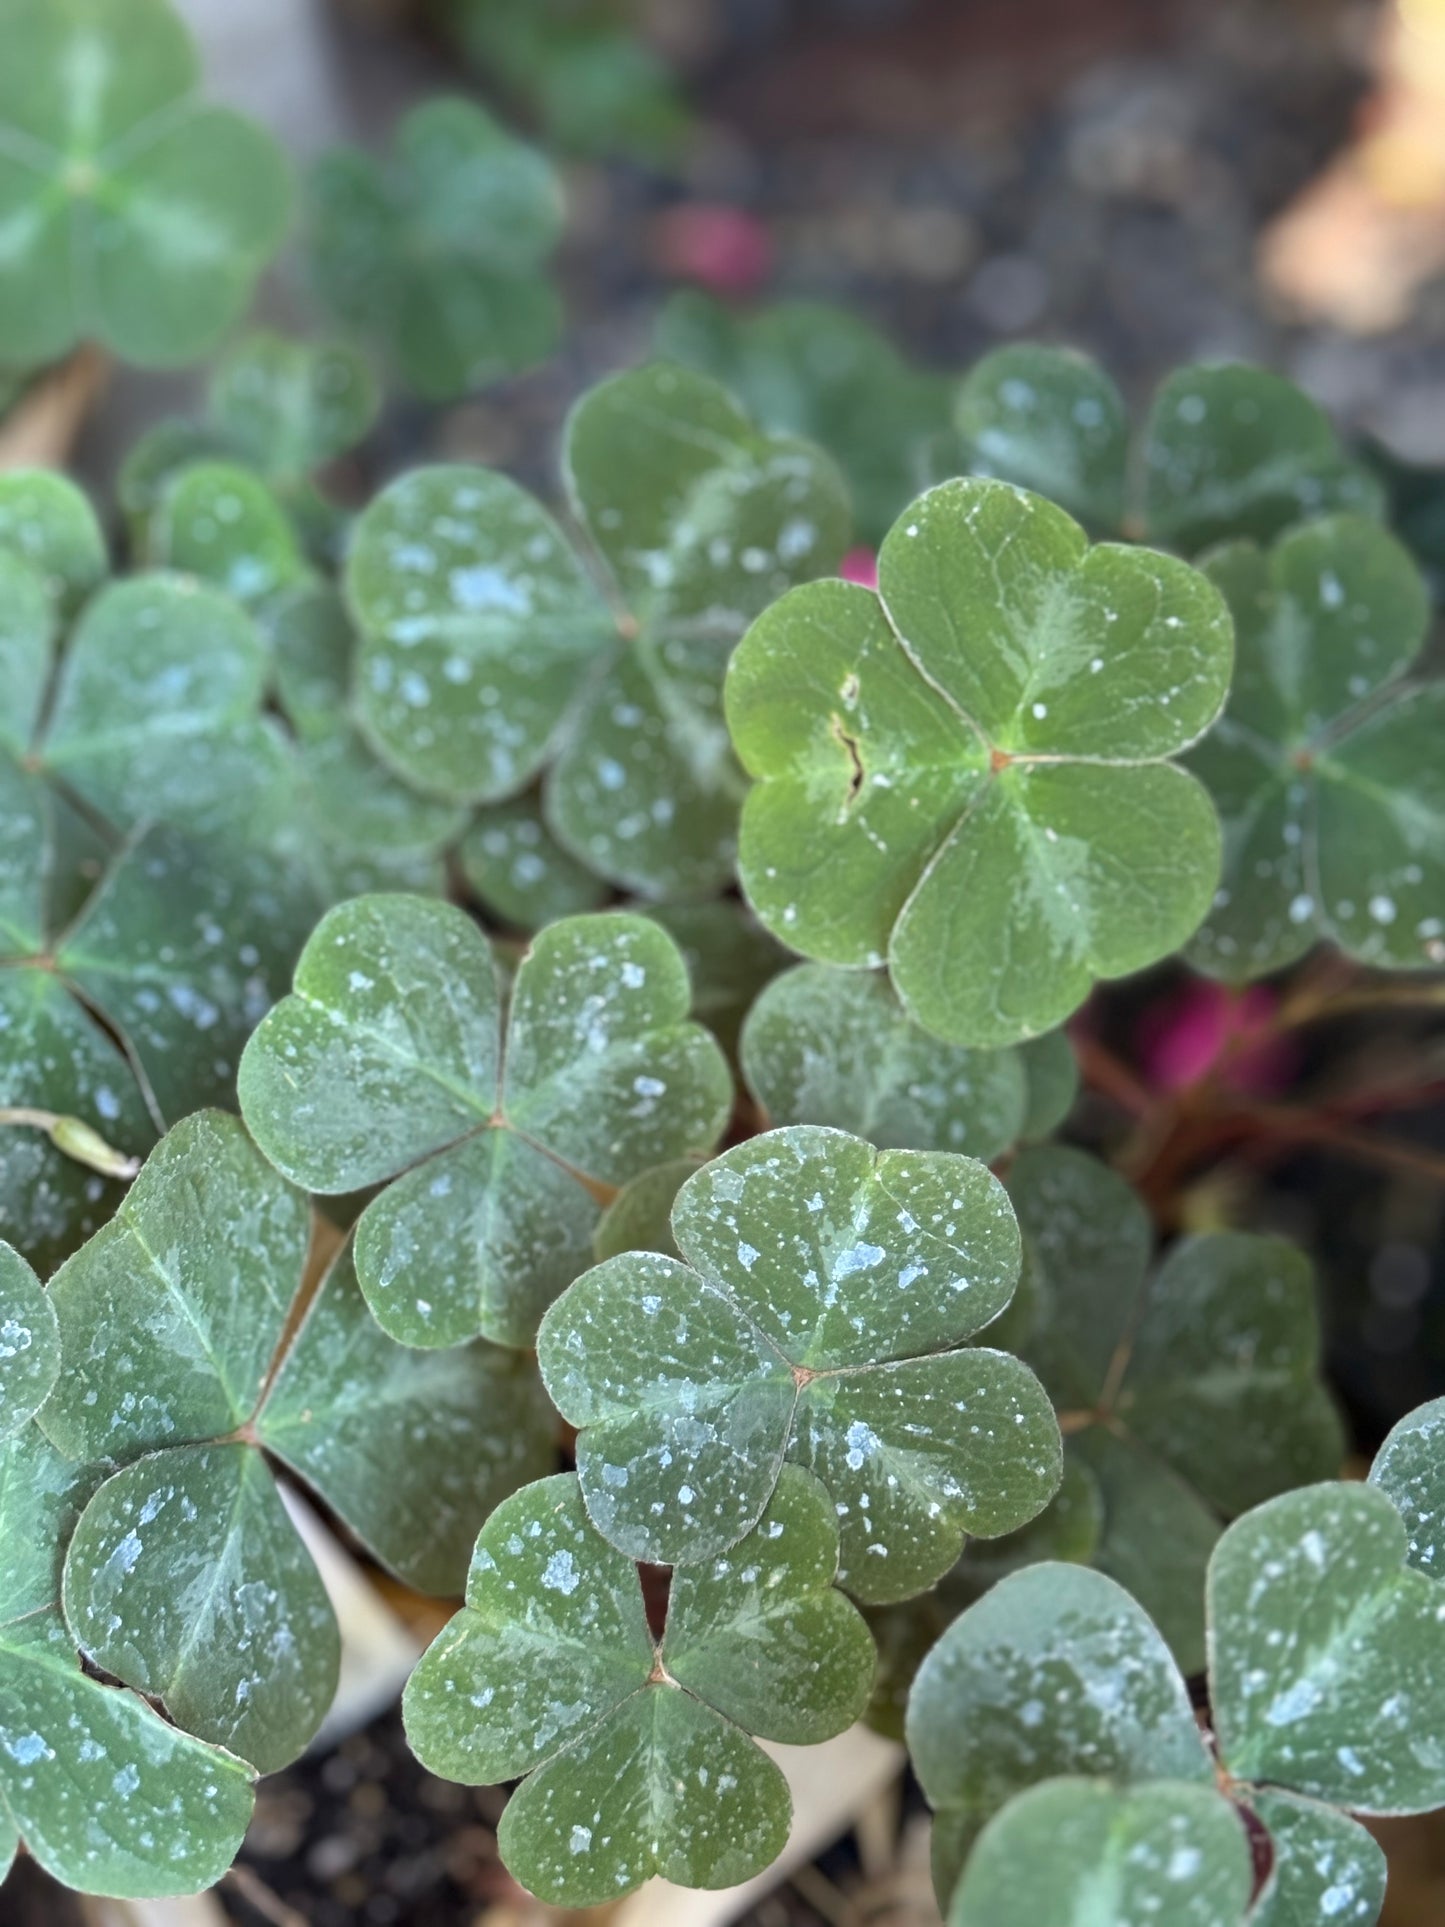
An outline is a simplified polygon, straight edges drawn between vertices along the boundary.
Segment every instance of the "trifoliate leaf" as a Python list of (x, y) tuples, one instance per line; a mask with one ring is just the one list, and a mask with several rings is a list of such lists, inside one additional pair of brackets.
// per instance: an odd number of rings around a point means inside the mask
[(0, 1442), (9, 1439), (26, 1426), (47, 1397), (59, 1373), (61, 1360), (59, 1331), (52, 1303), (28, 1264), (9, 1244), (0, 1240)]
[(1386, 1494), (1366, 1486), (1323, 1485), (1290, 1492), (1259, 1507), (1227, 1529), (1215, 1552), (1209, 1575), (1211, 1705), (1223, 1760), (1234, 1778), (1271, 1784), (1366, 1813), (1425, 1811), (1445, 1799), (1445, 1615), (1436, 1583), (1408, 1565), (1406, 1526)]
[(94, 1475), (66, 1462), (32, 1425), (0, 1447), (0, 1862), (22, 1837), (39, 1864), (67, 1885), (92, 1893), (122, 1896), (184, 1895), (217, 1881), (234, 1856), (251, 1814), (250, 1771), (240, 1761), (176, 1730), (136, 1696), (85, 1675), (55, 1604), (60, 1590), (59, 1553)]
[(1445, 1430), (1445, 1399), (1438, 1399), (1419, 1406), (1396, 1424), (1378, 1451), (1368, 1479), (1389, 1497), (1405, 1521), (1408, 1535), (1407, 1557), (1411, 1566), (1433, 1578), (1445, 1576)]
[(1254, 1879), (1249, 1842), (1239, 1817), (1227, 1798), (1211, 1787), (1169, 1782), (1118, 1789), (1098, 1779), (1056, 1778), (1017, 1794), (983, 1829), (948, 1911), (949, 1927), (1095, 1927), (1152, 1927), (1164, 1920), (1172, 1927), (1240, 1927), (1252, 1896)]
[(1273, 1857), (1272, 1871), (1249, 1919), (1253, 1927), (1375, 1927), (1385, 1896), (1386, 1864), (1384, 1852), (1365, 1829), (1334, 1808), (1275, 1789), (1260, 1787), (1249, 1792), (1249, 1808), (1268, 1831)]
[(953, 410), (966, 468), (973, 474), (998, 478), (1048, 496), (1095, 534), (1113, 534), (1123, 522), (1129, 434), (1125, 404), (1115, 384), (1092, 359), (1072, 351), (1033, 343), (1013, 343), (993, 350), (974, 365), (957, 390)]
[(1017, 1231), (1001, 1188), (981, 1164), (942, 1153), (881, 1152), (838, 1131), (799, 1126), (757, 1137), (715, 1159), (681, 1188), (672, 1227), (686, 1264), (643, 1252), (615, 1258), (579, 1278), (545, 1318), (537, 1343), (544, 1379), (563, 1416), (579, 1428), (577, 1465), (590, 1516), (612, 1542), (633, 1556), (662, 1563), (697, 1562), (721, 1553), (759, 1520), (786, 1458), (821, 1477), (837, 1505), (843, 1544), (842, 1584), (865, 1601), (899, 1599), (930, 1586), (958, 1556), (966, 1532), (989, 1536), (1015, 1529), (1042, 1508), (1059, 1481), (1059, 1450), (1054, 1422), (1034, 1377), (1008, 1354), (963, 1345), (1008, 1303), (1018, 1272)]
[(429, 401), (452, 400), (546, 356), (560, 330), (561, 306), (545, 268), (561, 234), (564, 213), (558, 177), (542, 154), (514, 138), (480, 108), (461, 98), (435, 98), (413, 109), (398, 123), (392, 159), (381, 163), (354, 149), (338, 148), (324, 155), (312, 172), (309, 245), (312, 277), (322, 301), (339, 322), (376, 342), (407, 385)]
[(355, 636), (342, 595), (329, 583), (313, 578), (282, 594), (259, 615), (271, 652), (273, 673), (280, 707), (302, 742), (329, 738), (350, 718)]
[(234, 462), (208, 461), (188, 465), (166, 486), (148, 526), (147, 557), (151, 564), (192, 575), (223, 590), (245, 607), (256, 609), (301, 582), (308, 568), (291, 521), (277, 496), (260, 476)]
[(1445, 701), (1439, 684), (1392, 690), (1417, 657), (1428, 629), (1426, 586), (1405, 549), (1375, 524), (1357, 516), (1336, 516), (1293, 528), (1267, 553), (1243, 541), (1217, 550), (1203, 563), (1234, 611), (1239, 669), (1224, 718), (1190, 760), (1216, 799), (1225, 825), (1224, 877), (1211, 914), (1191, 945), (1191, 959), (1215, 975), (1237, 982), (1284, 967), (1324, 937), (1361, 961), (1402, 970), (1440, 962), (1445, 896), (1445, 789), (1433, 750)]
[(773, 980), (754, 1004), (742, 1036), (743, 1073), (767, 1120), (777, 1124), (809, 1123), (851, 1130), (879, 1147), (959, 1152), (988, 1162), (1020, 1137), (1027, 1097), (1025, 1070), (1017, 1050), (979, 1051), (943, 1043), (912, 1022), (883, 975), (804, 964)]
[(105, 538), (89, 500), (76, 485), (63, 475), (44, 469), (16, 469), (0, 475), (0, 550), (13, 553), (36, 569), (64, 611), (70, 615), (103, 580), (109, 568)]
[(855, 966), (886, 961), (902, 1002), (925, 1028), (958, 1043), (995, 1048), (1054, 1027), (1081, 1002), (1095, 978), (1124, 975), (1168, 953), (1190, 935), (1207, 910), (1218, 875), (1219, 830), (1204, 790), (1168, 759), (1198, 738), (1221, 708), (1233, 653), (1227, 609), (1215, 589), (1188, 566), (1150, 551), (1087, 545), (1081, 528), (1054, 506), (1001, 482), (946, 482), (907, 509), (879, 552), (880, 594), (842, 583), (815, 584), (783, 598), (755, 623), (734, 656), (727, 683), (728, 720), (739, 755), (757, 782), (744, 807), (740, 867), (747, 896), (775, 934), (817, 960)]
[(458, 844), (457, 855), (464, 877), (484, 908), (503, 923), (522, 930), (536, 930), (559, 918), (598, 909), (609, 895), (605, 885), (559, 845), (547, 827), (537, 799), (526, 795), (480, 809)]
[(1221, 540), (1244, 536), (1267, 542), (1300, 517), (1347, 509), (1378, 516), (1384, 512), (1383, 490), (1367, 470), (1349, 461), (1327, 416), (1308, 396), (1277, 375), (1244, 364), (1186, 366), (1167, 378), (1156, 395), (1143, 438), (1144, 517), (1149, 538), (1191, 554)]
[(481, 468), (426, 468), (391, 485), (360, 519), (348, 566), (348, 595), (363, 637), (357, 684), (361, 723), (376, 747), (407, 780), (431, 793), (490, 804), (516, 795), (550, 762), (544, 805), (548, 826), (566, 851), (599, 875), (648, 895), (703, 896), (730, 881), (741, 780), (721, 717), (721, 685), (729, 648), (747, 619), (786, 585), (834, 564), (846, 538), (840, 481), (818, 450), (759, 434), (715, 383), (670, 367), (648, 367), (614, 378), (582, 399), (569, 422), (565, 467), (577, 516), (617, 578), (606, 595), (550, 516), (518, 486)]
[(918, 1671), (909, 1699), (907, 1741), (914, 1766), (935, 1811), (934, 1883), (945, 1898), (952, 1892), (968, 1848), (978, 1832), (1017, 1792), (1060, 1775), (1105, 1776), (1124, 1788), (1163, 1779), (1210, 1785), (1212, 1767), (1182, 1680), (1166, 1645), (1142, 1609), (1112, 1580), (1077, 1566), (1039, 1563), (1007, 1577), (953, 1622)]
[(572, 1474), (530, 1486), (494, 1512), (478, 1540), (463, 1608), (425, 1654), (406, 1690), (404, 1709), (409, 1739), (423, 1762), (444, 1776), (476, 1784), (531, 1773), (511, 1799), (499, 1835), (513, 1874), (541, 1899), (571, 1907), (616, 1898), (655, 1872), (697, 1887), (734, 1885), (775, 1858), (786, 1836), (790, 1805), (782, 1776), (746, 1735), (807, 1741), (841, 1732), (862, 1707), (872, 1675), (873, 1645), (860, 1616), (832, 1587), (838, 1560), (837, 1529), (825, 1493), (809, 1475), (790, 1467), (758, 1528), (704, 1572), (675, 1575), (663, 1639), (653, 1644), (636, 1569), (594, 1531)]
[(247, 337), (218, 363), (208, 389), (208, 416), (217, 431), (269, 476), (302, 478), (364, 440), (380, 412), (380, 391), (366, 359), (342, 342), (289, 340), (268, 331)]
[(1203, 1573), (1220, 1521), (1285, 1488), (1337, 1472), (1344, 1449), (1339, 1419), (1320, 1379), (1320, 1341), (1311, 1269), (1304, 1255), (1282, 1241), (1239, 1233), (1208, 1234), (1180, 1241), (1146, 1282), (1151, 1228), (1139, 1202), (1123, 1180), (1081, 1151), (1047, 1146), (1022, 1153), (1009, 1173), (1010, 1190), (1024, 1236), (1033, 1328), (1016, 1340), (1054, 1398), (1071, 1444), (1102, 1483), (1106, 1522), (1096, 1562), (1136, 1592), (1190, 1672), (1203, 1663), (1200, 1609)]
[(0, 92), (0, 201), (11, 231), (4, 294), (0, 299), (0, 356), (28, 366), (60, 357), (80, 339), (94, 338), (129, 360), (153, 366), (183, 362), (206, 352), (245, 307), (257, 274), (282, 237), (290, 188), (284, 158), (269, 136), (246, 118), (198, 100), (199, 62), (187, 31), (165, 0), (74, 0), (59, 9), (45, 0), (9, 0), (6, 21), (7, 60)]
[(245, 1054), (240, 1082), (247, 1121), (278, 1168), (310, 1189), (334, 1194), (395, 1178), (367, 1208), (357, 1226), (357, 1274), (382, 1327), (408, 1345), (449, 1345), (480, 1330), (501, 1342), (528, 1346), (545, 1305), (588, 1264), (599, 1198), (660, 1161), (712, 1145), (728, 1114), (731, 1084), (720, 1052), (701, 1027), (686, 1020), (690, 991), (681, 957), (665, 933), (644, 919), (615, 914), (568, 919), (541, 932), (518, 968), (505, 1027), (491, 951), (471, 920), (447, 905), (401, 896), (358, 898), (324, 918), (297, 965), (296, 990), (262, 1022)]
[(262, 1159), (236, 1120), (205, 1111), (179, 1124), (152, 1154), (113, 1220), (58, 1272), (50, 1290), (70, 1368), (44, 1409), (46, 1434), (68, 1455), (121, 1466), (89, 1501), (67, 1555), (64, 1608), (78, 1644), (107, 1671), (163, 1699), (178, 1721), (269, 1769), (299, 1753), (318, 1727), (336, 1685), (337, 1635), (320, 1581), (276, 1493), (268, 1453), (297, 1472), (380, 1559), (418, 1585), (457, 1586), (471, 1539), (490, 1505), (549, 1462), (549, 1421), (533, 1369), (481, 1343), (438, 1356), (407, 1351), (386, 1338), (367, 1314), (344, 1249), (303, 1314), (301, 1292), (310, 1223), (305, 1201)]
[(714, 377), (737, 396), (759, 422), (770, 430), (806, 436), (834, 456), (847, 481), (860, 540), (876, 544), (911, 497), (937, 476), (937, 444), (947, 426), (948, 384), (945, 377), (917, 371), (866, 321), (844, 309), (807, 301), (785, 302), (746, 316), (700, 292), (688, 290), (672, 296), (659, 319), (655, 341), (658, 354)]
[(266, 1461), (250, 1445), (185, 1446), (146, 1455), (108, 1479), (91, 1498), (71, 1539), (65, 1571), (64, 1615), (78, 1645), (108, 1671), (161, 1702), (181, 1729), (207, 1737), (268, 1773), (288, 1764), (314, 1735), (333, 1701), (341, 1642), (325, 1586), (288, 1515)]

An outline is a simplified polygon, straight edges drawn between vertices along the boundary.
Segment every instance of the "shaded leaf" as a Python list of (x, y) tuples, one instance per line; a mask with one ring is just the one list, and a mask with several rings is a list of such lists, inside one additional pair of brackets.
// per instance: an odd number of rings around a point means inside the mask
[(47, 1397), (59, 1373), (61, 1362), (59, 1329), (51, 1302), (29, 1265), (13, 1247), (0, 1240), (0, 1441), (7, 1440), (26, 1426)]
[(608, 894), (607, 887), (558, 844), (545, 823), (539, 804), (529, 795), (481, 808), (460, 841), (457, 856), (465, 879), (486, 910), (504, 923), (520, 930), (534, 931), (559, 918), (600, 908)]
[(215, 428), (270, 475), (302, 476), (341, 455), (365, 438), (380, 412), (380, 390), (367, 362), (344, 342), (291, 340), (261, 331), (244, 339), (219, 362), (208, 386), (208, 415)]
[(1250, 1917), (1251, 1927), (1317, 1927), (1324, 1921), (1332, 1927), (1375, 1927), (1385, 1896), (1386, 1866), (1384, 1852), (1365, 1829), (1331, 1807), (1268, 1787), (1250, 1790), (1249, 1807), (1268, 1831), (1273, 1853), (1272, 1873)]
[(12, 469), (0, 475), (0, 550), (12, 552), (35, 568), (66, 613), (72, 614), (109, 571), (106, 541), (89, 498), (69, 478), (47, 469)]
[(1445, 1430), (1445, 1399), (1438, 1399), (1417, 1407), (1397, 1423), (1377, 1452), (1368, 1480), (1387, 1495), (1402, 1515), (1408, 1532), (1407, 1557), (1411, 1566), (1433, 1578), (1445, 1577), (1445, 1544), (1441, 1544), (1445, 1526), (1445, 1457), (1440, 1446)]
[(257, 608), (302, 580), (308, 569), (290, 519), (277, 496), (260, 476), (234, 462), (196, 461), (185, 467), (166, 487), (149, 522), (147, 559), (155, 565), (193, 575), (222, 589), (245, 607)]
[(1092, 359), (1075, 351), (1031, 343), (1012, 343), (992, 350), (975, 363), (956, 391), (954, 417), (968, 471), (1025, 487), (1054, 500), (1092, 532), (1114, 534), (1123, 520), (1129, 432), (1123, 399), (1114, 383)]

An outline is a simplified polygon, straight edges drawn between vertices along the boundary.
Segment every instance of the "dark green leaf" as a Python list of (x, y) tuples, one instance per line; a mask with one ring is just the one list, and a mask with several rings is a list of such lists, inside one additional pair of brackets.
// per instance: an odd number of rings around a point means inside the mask
[(974, 474), (1002, 479), (1051, 498), (1093, 532), (1113, 535), (1123, 522), (1128, 451), (1128, 424), (1123, 400), (1115, 384), (1092, 359), (1068, 350), (1028, 342), (998, 347), (975, 364), (958, 388), (953, 411), (967, 468)]
[(0, 1441), (7, 1440), (26, 1426), (47, 1397), (60, 1371), (61, 1359), (59, 1328), (51, 1301), (28, 1264), (9, 1244), (0, 1240)]

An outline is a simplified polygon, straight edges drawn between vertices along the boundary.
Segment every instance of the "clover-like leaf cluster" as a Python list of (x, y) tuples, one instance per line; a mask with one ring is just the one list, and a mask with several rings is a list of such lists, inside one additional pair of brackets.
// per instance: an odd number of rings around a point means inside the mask
[[(1445, 1798), (1445, 1607), (1396, 1502), (1428, 1506), (1442, 1488), (1434, 1465), (1421, 1479), (1421, 1445), (1438, 1430), (1438, 1413), (1425, 1407), (1391, 1435), (1368, 1486), (1309, 1485), (1269, 1500), (1229, 1526), (1210, 1557), (1206, 1591), (1212, 1755), (1162, 1635), (1127, 1591), (1103, 1574), (1045, 1562), (1006, 1578), (954, 1622), (922, 1666), (910, 1699), (907, 1735), (915, 1764), (935, 1809), (934, 1877), (952, 1927), (1038, 1918), (1023, 1909), (1112, 1904), (1117, 1919), (1165, 1917), (1220, 1927), (1301, 1927), (1324, 1919), (1372, 1927), (1384, 1898), (1384, 1854), (1353, 1816), (1424, 1811)], [(1256, 1879), (1250, 1834), (1267, 1846)]]
[(290, 184), (285, 160), (269, 136), (243, 116), (200, 99), (198, 54), (185, 27), (166, 0), (7, 0), (4, 22), (5, 57), (0, 78), (0, 207), (7, 237), (0, 305), (0, 361), (28, 366), (55, 359), (81, 341), (96, 341), (134, 362), (161, 366), (190, 360), (212, 348), (245, 307), (258, 273), (280, 242), (289, 210)]

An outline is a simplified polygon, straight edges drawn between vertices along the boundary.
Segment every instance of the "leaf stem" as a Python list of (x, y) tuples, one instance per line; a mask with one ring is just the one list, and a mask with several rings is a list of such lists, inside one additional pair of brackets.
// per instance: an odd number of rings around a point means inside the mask
[(74, 1116), (31, 1107), (0, 1107), (0, 1127), (8, 1126), (37, 1129), (46, 1133), (56, 1148), (68, 1157), (109, 1178), (126, 1182), (133, 1180), (141, 1168), (141, 1158), (126, 1155), (112, 1146), (87, 1122)]

